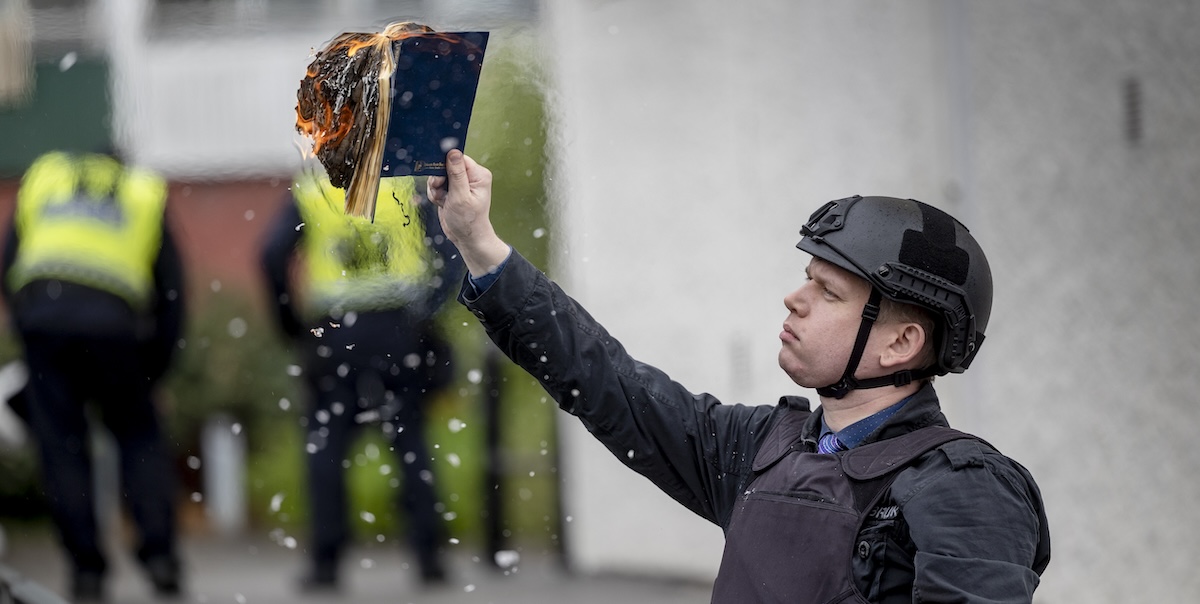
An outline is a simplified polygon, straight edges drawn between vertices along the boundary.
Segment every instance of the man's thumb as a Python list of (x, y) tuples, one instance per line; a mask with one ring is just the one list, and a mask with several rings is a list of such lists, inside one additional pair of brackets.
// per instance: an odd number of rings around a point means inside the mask
[(452, 149), (447, 156), (447, 166), (448, 190), (464, 190), (469, 189), (466, 166), (463, 154), (459, 149)]

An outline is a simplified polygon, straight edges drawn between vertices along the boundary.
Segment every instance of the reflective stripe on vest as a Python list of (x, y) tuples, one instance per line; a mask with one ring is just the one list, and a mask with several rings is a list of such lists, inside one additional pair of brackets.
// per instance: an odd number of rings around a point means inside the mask
[(113, 158), (102, 155), (72, 156), (58, 151), (41, 156), (26, 172), (17, 195), (16, 228), (21, 243), (9, 277), (9, 287), (15, 291), (35, 280), (57, 279), (92, 287), (118, 295), (138, 309), (149, 307), (153, 292), (153, 266), (162, 242), (161, 225), (167, 197), (167, 186), (163, 179), (148, 171), (125, 167)]
[(305, 174), (293, 184), (293, 193), (304, 221), (303, 253), (308, 269), (308, 311), (319, 314), (397, 308), (418, 298), (430, 274), (431, 252), (425, 240), (425, 229), (414, 200), (415, 190), (413, 177), (393, 177), (381, 179), (373, 222), (363, 217), (347, 215), (344, 210), (345, 190), (334, 187), (326, 177)]

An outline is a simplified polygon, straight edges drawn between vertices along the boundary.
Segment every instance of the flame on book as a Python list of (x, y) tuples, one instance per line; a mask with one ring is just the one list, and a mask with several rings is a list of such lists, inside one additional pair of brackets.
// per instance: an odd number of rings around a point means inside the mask
[(373, 220), (391, 104), (389, 91), (396, 64), (392, 43), (414, 35), (436, 33), (431, 27), (415, 22), (403, 21), (389, 24), (381, 33), (350, 32), (339, 35), (318, 52), (308, 67), (297, 94), (296, 130), (312, 141), (312, 154), (322, 163), (333, 186), (346, 190), (345, 213)]

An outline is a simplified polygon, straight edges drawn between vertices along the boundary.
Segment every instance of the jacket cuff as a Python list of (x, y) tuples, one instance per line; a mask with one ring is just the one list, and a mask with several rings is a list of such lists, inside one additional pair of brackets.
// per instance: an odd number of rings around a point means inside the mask
[(477, 293), (468, 276), (464, 276), (461, 288), (457, 299), (487, 327), (504, 325), (511, 321), (525, 305), (525, 301), (531, 296), (539, 279), (546, 279), (545, 275), (513, 248), (502, 270), (486, 290), (481, 293)]

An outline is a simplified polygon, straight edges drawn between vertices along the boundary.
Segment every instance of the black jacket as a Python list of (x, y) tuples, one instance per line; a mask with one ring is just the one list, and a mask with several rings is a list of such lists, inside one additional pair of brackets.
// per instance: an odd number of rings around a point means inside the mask
[[(660, 370), (630, 357), (619, 342), (561, 289), (514, 251), (496, 282), (478, 297), (466, 283), (459, 298), (479, 319), (497, 346), (538, 380), (562, 409), (574, 415), (624, 464), (643, 475), (687, 508), (728, 530), (732, 511), (754, 476), (754, 459), (781, 415), (808, 406), (806, 399), (785, 396), (777, 406), (725, 405), (709, 394), (692, 393)], [(888, 554), (853, 568), (861, 592), (880, 602), (943, 601), (980, 602), (1028, 602), (1049, 557), (1049, 537), (1040, 495), (1028, 473), (1015, 462), (993, 451), (984, 453), (974, 441), (956, 441), (933, 451), (899, 474), (885, 498), (898, 506), (900, 519), (890, 523), (884, 538), (892, 543)], [(866, 441), (890, 438), (927, 425), (947, 425), (932, 386), (928, 386)], [(814, 448), (820, 425), (820, 409), (809, 418), (802, 435), (803, 446)]]
[(161, 230), (161, 245), (152, 267), (155, 291), (152, 309), (145, 313), (136, 312), (125, 300), (114, 294), (80, 284), (57, 282), (51, 285), (44, 281), (35, 281), (16, 291), (11, 291), (8, 284), (8, 275), (17, 257), (20, 241), (15, 219), (11, 221), (0, 265), (0, 288), (10, 308), (12, 322), (20, 333), (56, 333), (89, 336), (114, 336), (130, 337), (142, 342), (145, 366), (151, 379), (156, 381), (167, 371), (182, 333), (185, 314), (185, 274), (183, 262), (164, 214)]

